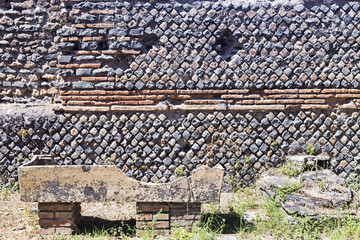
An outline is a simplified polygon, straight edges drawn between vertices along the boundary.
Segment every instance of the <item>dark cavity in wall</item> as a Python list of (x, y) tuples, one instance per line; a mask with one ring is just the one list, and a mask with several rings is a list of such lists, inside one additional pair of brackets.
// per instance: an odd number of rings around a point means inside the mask
[(142, 45), (141, 52), (146, 54), (151, 50), (153, 46), (158, 46), (158, 36), (154, 34), (143, 34), (139, 39), (140, 44)]
[(11, 7), (10, 4), (10, 0), (0, 0), (0, 9), (3, 9), (1, 8), (5, 9), (9, 9)]
[(240, 50), (241, 46), (238, 41), (233, 35), (231, 31), (227, 29), (223, 32), (221, 36), (217, 38), (217, 40), (214, 46), (214, 48), (219, 55), (226, 61), (230, 61), (233, 56), (237, 54), (238, 50)]
[[(121, 69), (124, 71), (129, 68), (131, 63), (134, 61), (134, 57), (132, 56), (120, 54), (117, 59), (118, 60), (115, 64), (114, 62), (114, 69), (120, 68)], [(120, 75), (122, 74), (117, 74)]]
[[(158, 45), (159, 40), (157, 35), (153, 34), (143, 34), (139, 36), (137, 36), (137, 41), (133, 41), (132, 48), (129, 48), (129, 50), (135, 50), (140, 51), (140, 55), (142, 54), (146, 54), (154, 47), (152, 46), (159, 47), (159, 43)], [(115, 65), (117, 66), (116, 67), (120, 68), (125, 71), (125, 70), (129, 68), (132, 61), (133, 62), (134, 61), (134, 57), (133, 55), (119, 54), (118, 58), (119, 60)]]

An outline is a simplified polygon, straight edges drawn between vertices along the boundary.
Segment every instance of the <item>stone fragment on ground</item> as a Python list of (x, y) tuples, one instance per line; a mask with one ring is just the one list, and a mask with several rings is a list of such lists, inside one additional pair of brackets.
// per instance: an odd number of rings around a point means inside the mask
[(353, 195), (351, 189), (347, 185), (345, 181), (330, 170), (324, 170), (322, 171), (317, 171), (309, 172), (305, 173), (300, 176), (300, 181), (304, 188), (303, 195), (307, 196), (313, 199), (327, 203), (330, 207), (334, 207), (334, 208), (348, 205), (352, 200)]
[[(271, 172), (266, 174), (258, 180), (258, 184), (261, 190), (265, 192), (270, 197), (279, 202), (283, 208), (288, 214), (292, 214), (306, 216), (318, 216), (327, 215), (330, 213), (336, 213), (339, 207), (346, 207), (353, 201), (353, 192), (347, 185), (345, 181), (330, 170), (321, 170), (302, 173), (297, 177), (291, 177), (284, 175), (273, 175)], [(286, 185), (290, 186), (292, 184), (298, 184), (299, 188), (296, 191), (287, 193), (285, 197), (284, 196), (280, 197), (280, 193), (279, 189), (286, 187)]]
[(299, 182), (295, 179), (293, 179), (285, 175), (273, 175), (275, 174), (269, 171), (260, 178), (257, 183), (260, 187), (261, 191), (262, 190), (270, 196), (268, 197), (274, 198), (276, 195), (276, 189), (281, 188), (285, 187), (284, 186), (293, 184)]

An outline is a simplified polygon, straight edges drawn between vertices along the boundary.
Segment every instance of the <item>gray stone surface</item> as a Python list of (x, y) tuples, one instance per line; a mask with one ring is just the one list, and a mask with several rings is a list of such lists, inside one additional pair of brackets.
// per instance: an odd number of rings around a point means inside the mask
[[(330, 170), (321, 170), (302, 173), (299, 177), (293, 178), (283, 175), (270, 176), (265, 175), (258, 180), (261, 191), (262, 190), (272, 198), (279, 202), (288, 214), (305, 215), (316, 217), (323, 216), (330, 213), (332, 211), (337, 212), (338, 208), (346, 208), (353, 200), (353, 192), (347, 185), (343, 178), (340, 177)], [(290, 192), (284, 195), (280, 190), (295, 184), (296, 184), (300, 187), (296, 191)]]
[(100, 166), (90, 166), (86, 165), (78, 166), (70, 166), (58, 165), (52, 160), (50, 155), (46, 156), (39, 155), (33, 158), (31, 162), (23, 166), (19, 167), (19, 183), (21, 191), (21, 200), (25, 201), (45, 203), (62, 202), (93, 202), (116, 201), (152, 202), (219, 203), (224, 170), (217, 168), (211, 168), (204, 166), (196, 169), (189, 178), (182, 177), (170, 183), (164, 184), (143, 183), (130, 178), (115, 166), (108, 165)]

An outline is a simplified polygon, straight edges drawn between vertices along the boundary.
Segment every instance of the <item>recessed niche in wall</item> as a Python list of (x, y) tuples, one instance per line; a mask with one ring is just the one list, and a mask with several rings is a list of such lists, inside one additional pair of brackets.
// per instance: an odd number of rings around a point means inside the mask
[(154, 34), (145, 34), (139, 37), (139, 42), (140, 42), (142, 46), (141, 51), (141, 53), (145, 53), (146, 54), (151, 50), (154, 45), (157, 46), (158, 46), (158, 36)]
[(233, 56), (241, 49), (241, 45), (239, 44), (238, 39), (234, 37), (231, 31), (227, 29), (223, 32), (221, 36), (217, 38), (217, 40), (213, 47), (222, 58), (227, 61), (230, 61)]

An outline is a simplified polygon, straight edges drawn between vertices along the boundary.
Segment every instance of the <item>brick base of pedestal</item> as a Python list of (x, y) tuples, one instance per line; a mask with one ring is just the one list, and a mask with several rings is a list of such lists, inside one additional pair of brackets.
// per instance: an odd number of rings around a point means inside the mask
[(198, 224), (200, 218), (201, 212), (201, 204), (199, 203), (171, 203), (169, 204), (170, 208), (170, 228), (183, 227), (191, 228), (197, 224)]
[(39, 203), (38, 206), (39, 213), (38, 211), (40, 230), (40, 234), (70, 234), (77, 229), (76, 227), (81, 217), (80, 213), (81, 211), (80, 203)]
[(201, 203), (137, 203), (137, 212), (136, 219), (137, 235), (141, 235), (145, 231), (153, 231), (157, 234), (169, 234), (173, 228), (182, 227), (190, 228), (198, 223), (200, 218), (201, 210)]

